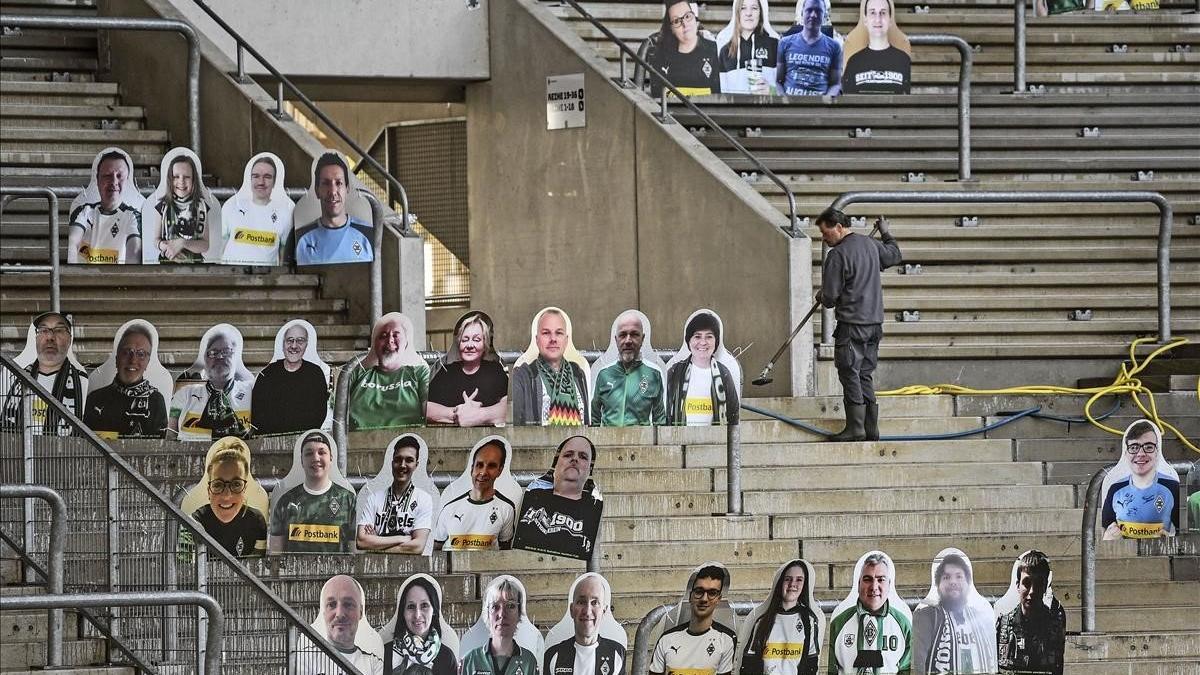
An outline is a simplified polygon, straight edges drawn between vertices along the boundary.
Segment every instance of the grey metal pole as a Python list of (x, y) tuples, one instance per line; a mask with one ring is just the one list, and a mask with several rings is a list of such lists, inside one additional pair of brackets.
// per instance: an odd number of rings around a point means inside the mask
[[(163, 544), (163, 588), (169, 591), (178, 590), (178, 575), (177, 556), (179, 537), (179, 525), (169, 514), (165, 514), (163, 528), (164, 535)], [(178, 608), (173, 605), (164, 609), (164, 618), (162, 624), (162, 639), (161, 650), (163, 662), (170, 662), (178, 648)]]
[(165, 19), (115, 17), (47, 16), (11, 15), (0, 15), (0, 25), (58, 30), (120, 30), (177, 32), (183, 35), (188, 44), (187, 93), (191, 150), (201, 154), (199, 73), (200, 63), (200, 53), (197, 35), (192, 26), (184, 21)]
[[(198, 592), (208, 594), (207, 573), (208, 569), (207, 556), (207, 546), (202, 542), (197, 542), (195, 559), (196, 563), (196, 584)], [(205, 640), (206, 618), (203, 614), (197, 617), (197, 635), (196, 650), (197, 662), (207, 662), (208, 646)]]
[(0, 611), (33, 610), (60, 608), (111, 608), (139, 606), (161, 606), (167, 604), (182, 604), (199, 606), (207, 613), (208, 625), (206, 640), (212, 647), (209, 653), (213, 656), (205, 660), (203, 672), (207, 675), (220, 675), (220, 658), (225, 622), (224, 614), (219, 604), (211, 596), (193, 591), (176, 591), (170, 592), (154, 591), (150, 592), (111, 593), (89, 593), (27, 596), (0, 596)]
[(284, 110), (284, 86), (281, 80), (277, 85), (276, 109), (275, 114), (278, 119), (283, 119), (287, 116)]
[(1025, 92), (1027, 87), (1026, 82), (1026, 0), (1014, 0), (1014, 93), (1020, 94)]
[[(1173, 228), (1173, 207), (1162, 193), (1150, 191), (1109, 191), (1064, 190), (1060, 191), (987, 191), (965, 192), (939, 191), (915, 192), (881, 191), (846, 192), (832, 202), (831, 207), (843, 210), (853, 203), (1017, 203), (1028, 202), (1057, 203), (1088, 202), (1121, 203), (1151, 203), (1159, 209), (1160, 217), (1157, 246), (1158, 341), (1163, 344), (1171, 339), (1170, 268), (1170, 250)], [(832, 338), (832, 328), (823, 313), (822, 344), (828, 344)]]
[(348, 471), (347, 459), (348, 455), (348, 419), (349, 397), (349, 383), (352, 373), (360, 366), (365, 354), (355, 357), (341, 368), (339, 375), (335, 392), (333, 430), (334, 440), (338, 447), (338, 459), (339, 467), (344, 473)]
[(946, 45), (953, 46), (959, 51), (960, 61), (958, 88), (958, 156), (958, 181), (971, 181), (971, 125), (970, 120), (971, 98), (971, 80), (973, 65), (973, 53), (970, 45), (959, 36), (942, 34), (910, 36), (910, 43), (916, 45)]
[(648, 643), (654, 627), (667, 613), (671, 607), (667, 605), (661, 605), (649, 611), (639, 623), (635, 633), (632, 662), (630, 675), (647, 675), (648, 671), (647, 654), (649, 647)]
[(619, 83), (622, 88), (626, 87), (628, 83), (626, 76), (626, 70), (627, 54), (625, 51), (621, 51), (620, 59), (619, 78)]
[(383, 244), (385, 225), (383, 207), (374, 194), (366, 190), (360, 190), (361, 194), (365, 196), (371, 207), (373, 226), (372, 234), (373, 240), (373, 253), (370, 270), (370, 288), (371, 326), (375, 324), (383, 314)]
[(287, 651), (288, 655), (287, 664), (287, 675), (292, 675), (296, 672), (297, 664), (297, 655), (298, 639), (295, 625), (289, 625), (287, 633)]
[[(16, 498), (21, 497), (42, 499), (48, 503), (52, 512), (47, 568), (47, 586), (50, 594), (59, 595), (63, 594), (64, 573), (65, 529), (67, 514), (65, 502), (58, 492), (46, 486), (26, 484), (22, 485), (6, 484), (0, 486), (0, 498)], [(62, 608), (55, 608), (48, 611), (47, 622), (47, 667), (54, 668), (63, 665), (63, 646), (64, 614)], [(26, 541), (26, 547), (30, 546), (32, 542)]]
[(740, 424), (730, 424), (726, 426), (727, 434), (727, 514), (734, 515), (741, 515), (743, 511), (741, 483), (741, 462), (742, 458)]
[(245, 68), (245, 58), (244, 49), (241, 43), (237, 43), (236, 54), (237, 70), (236, 74), (238, 82), (244, 84), (247, 80)]
[(589, 572), (599, 573), (601, 570), (601, 560), (602, 556), (601, 551), (601, 543), (598, 536), (596, 541), (595, 541), (591, 555), (588, 560), (586, 570)]
[(1108, 468), (1102, 468), (1093, 475), (1086, 490), (1081, 533), (1081, 617), (1082, 631), (1086, 633), (1095, 632), (1096, 611), (1095, 604), (1096, 582), (1096, 532), (1097, 508), (1103, 481), (1108, 472)]
[[(32, 400), (33, 392), (26, 387), (22, 387), (22, 449), (23, 479), (25, 484), (34, 484), (33, 457)], [(31, 547), (35, 536), (35, 530), (33, 516), (33, 499), (25, 499), (22, 504), (25, 542), (26, 548)], [(31, 567), (25, 565), (25, 583), (36, 583), (34, 571)]]
[[(107, 572), (109, 593), (115, 594), (120, 590), (118, 557), (120, 553), (119, 535), (118, 474), (116, 467), (110, 464), (107, 468), (107, 479), (106, 502), (108, 523), (107, 528), (108, 565)], [(114, 635), (119, 635), (119, 609), (114, 606), (111, 611), (112, 615), (110, 629)]]
[[(47, 244), (49, 261), (45, 270), (50, 272), (50, 292), (51, 310), (56, 312), (61, 311), (61, 268), (59, 256), (59, 198), (55, 190), (47, 187), (19, 186), (0, 186), (0, 195), (5, 195), (4, 204), (19, 198), (39, 197), (46, 198), (48, 205), (48, 240)], [(20, 266), (23, 270), (32, 272), (44, 270), (41, 266)]]

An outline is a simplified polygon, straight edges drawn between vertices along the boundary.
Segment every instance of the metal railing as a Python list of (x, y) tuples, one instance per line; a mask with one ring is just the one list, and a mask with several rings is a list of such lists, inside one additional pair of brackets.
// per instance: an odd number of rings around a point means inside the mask
[(187, 74), (187, 101), (190, 148), (197, 153), (201, 152), (200, 107), (200, 88), (199, 84), (200, 52), (197, 33), (191, 25), (183, 21), (168, 19), (113, 17), (49, 16), (20, 15), (0, 15), (0, 25), (26, 28), (60, 30), (117, 30), (178, 32), (183, 35), (188, 45)]
[[(70, 541), (65, 572), (65, 590), (71, 593), (98, 590), (107, 594), (146, 590), (150, 597), (162, 599), (166, 568), (182, 561), (185, 575), (176, 575), (177, 584), (200, 593), (214, 593), (226, 607), (235, 608), (238, 619), (254, 627), (229, 636), (230, 651), (265, 667), (284, 653), (288, 627), (299, 631), (342, 672), (356, 672), (348, 659), (326, 643), (303, 618), (218, 543), (190, 516), (183, 513), (54, 397), (46, 392), (28, 372), (16, 365), (8, 355), (0, 354), (0, 391), (5, 394), (4, 409), (9, 409), (13, 397), (20, 397), (21, 434), (0, 433), (0, 480), (47, 484), (63, 494), (77, 524)], [(147, 662), (190, 660), (185, 650), (169, 650), (162, 641), (163, 615), (124, 615), (114, 603), (107, 619), (112, 636), (128, 640), (146, 655), (138, 657)], [(196, 554), (189, 559), (181, 546), (164, 556), (152, 553), (160, 548), (163, 515), (190, 531)], [(34, 435), (31, 421), (35, 398), (41, 413), (59, 421), (60, 436)], [(220, 580), (237, 580), (236, 584), (209, 584), (214, 575)], [(203, 644), (194, 645), (197, 664), (203, 655)]]
[(177, 604), (195, 605), (206, 613), (207, 625), (203, 642), (205, 648), (202, 660), (206, 675), (220, 675), (225, 617), (220, 605), (211, 595), (194, 591), (156, 591), (152, 592), (112, 593), (80, 593), (16, 596), (0, 596), (0, 612), (27, 609), (39, 610), (46, 609), (61, 614), (63, 608), (99, 608), (159, 606)]
[[(58, 198), (73, 199), (84, 192), (85, 188), (75, 187), (18, 187), (0, 186), (0, 195), (10, 195), (14, 198), (31, 197), (46, 197), (51, 205), (49, 217), (51, 262), (50, 266), (0, 266), (0, 272), (50, 272), (51, 296), (51, 306), (54, 311), (60, 311), (61, 283), (61, 265), (57, 248), (59, 224)], [(382, 250), (384, 229), (390, 229), (396, 237), (415, 236), (410, 232), (406, 233), (396, 228), (384, 207), (370, 190), (359, 188), (358, 193), (368, 201), (372, 214), (372, 230), (374, 254), (370, 266), (370, 303), (372, 324), (383, 315), (383, 259)], [(206, 188), (218, 199), (227, 199), (236, 194), (238, 188), (228, 187)], [(285, 188), (285, 192), (289, 198), (298, 199), (306, 195), (306, 188)], [(145, 197), (151, 195), (155, 188), (139, 188)], [(10, 199), (6, 197), (0, 204), (0, 215)]]
[(51, 311), (60, 312), (60, 295), (61, 273), (58, 247), (59, 243), (59, 208), (58, 197), (53, 189), (42, 187), (8, 186), (0, 185), (0, 215), (7, 203), (22, 198), (43, 198), (47, 200), (49, 212), (48, 223), (48, 244), (49, 264), (44, 266), (40, 265), (0, 265), (0, 272), (50, 272), (50, 291)]
[(931, 46), (946, 45), (955, 47), (960, 54), (959, 78), (957, 86), (958, 122), (958, 181), (972, 181), (971, 166), (971, 124), (970, 120), (971, 104), (971, 79), (973, 64), (973, 52), (969, 44), (960, 36), (944, 34), (910, 35), (909, 40), (912, 45), (927, 45)]
[[(919, 192), (881, 191), (846, 192), (832, 202), (831, 207), (843, 210), (849, 205), (865, 203), (1054, 203), (1088, 202), (1117, 203), (1150, 203), (1157, 207), (1160, 217), (1157, 247), (1157, 293), (1158, 339), (1161, 344), (1171, 340), (1170, 273), (1170, 250), (1173, 227), (1173, 210), (1171, 204), (1161, 193), (1148, 191), (1107, 191), (1063, 190), (1059, 191), (923, 191)], [(821, 344), (830, 345), (833, 339), (833, 309), (826, 309), (822, 312), (821, 331)]]
[[(1081, 578), (1080, 582), (1081, 628), (1084, 633), (1095, 632), (1096, 626), (1097, 535), (1096, 531), (1097, 515), (1100, 505), (1101, 497), (1100, 492), (1110, 467), (1105, 467), (1100, 469), (1092, 476), (1086, 489), (1081, 531)], [(1186, 485), (1186, 479), (1194, 464), (1187, 462), (1171, 462), (1176, 472), (1185, 476), (1185, 481), (1181, 481), (1181, 485)]]
[(742, 155), (759, 171), (783, 191), (788, 203), (789, 228), (786, 232), (793, 237), (804, 236), (799, 228), (795, 195), (785, 182), (707, 114), (671, 83), (668, 79), (588, 12), (575, 0), (562, 0), (568, 5), (572, 7), (579, 15), (607, 37), (621, 52), (621, 74), (616, 80), (618, 86), (627, 89), (630, 85), (624, 76), (626, 57), (632, 58), (638, 67), (649, 73), (663, 85), (659, 103), (661, 112), (656, 116), (662, 124), (671, 124), (675, 122), (668, 112), (668, 92), (673, 95), (694, 114), (701, 118), (709, 128), (713, 130)]
[[(63, 576), (65, 541), (65, 528), (67, 513), (65, 501), (57, 491), (41, 485), (15, 484), (0, 484), (0, 499), (30, 498), (42, 499), (48, 503), (52, 512), (50, 523), (51, 528), (46, 573), (46, 582), (48, 593), (60, 596), (63, 592)], [(52, 668), (62, 665), (63, 630), (64, 624), (62, 608), (48, 610), (47, 623), (47, 648), (46, 665)], [(31, 503), (26, 499), (24, 506), (26, 528), (32, 529), (33, 521)], [(27, 542), (33, 538), (27, 535)]]
[(219, 15), (202, 0), (192, 0), (198, 7), (236, 42), (238, 70), (235, 76), (243, 83), (248, 81), (244, 64), (244, 53), (248, 53), (277, 80), (276, 114), (280, 116), (285, 116), (283, 109), (285, 87), (314, 115), (366, 162), (381, 175), (396, 192), (402, 207), (402, 223), (396, 236), (406, 236), (410, 234), (409, 205), (406, 191), (399, 181), (387, 171), (385, 167), (372, 157), (348, 134), (343, 130), (294, 84), (271, 64)]

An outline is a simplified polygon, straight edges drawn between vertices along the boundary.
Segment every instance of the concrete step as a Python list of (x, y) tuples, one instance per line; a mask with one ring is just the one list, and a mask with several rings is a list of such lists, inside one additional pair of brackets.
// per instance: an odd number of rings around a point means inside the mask
[[(0, 101), (5, 105), (115, 105), (119, 96), (119, 88), (116, 83), (98, 82), (45, 82), (31, 81), (19, 82), (7, 82), (0, 93)], [(8, 130), (4, 130), (7, 137)]]
[[(902, 487), (983, 486), (995, 484), (1024, 485), (1042, 484), (1042, 465), (1037, 463), (987, 462), (920, 464), (899, 463), (879, 466), (863, 465), (814, 467), (812, 476), (820, 476), (820, 486), (827, 489), (858, 489)], [(753, 491), (794, 489), (798, 476), (773, 468), (749, 468), (742, 471), (742, 489)], [(723, 487), (726, 480), (724, 468), (713, 469), (714, 486)]]
[(1200, 644), (1195, 639), (1195, 631), (1156, 631), (1149, 634), (1127, 631), (1113, 631), (1104, 635), (1072, 635), (1067, 637), (1065, 657), (1068, 662), (1086, 662), (1100, 666), (1111, 660), (1136, 659), (1143, 656), (1165, 657), (1182, 659), (1187, 658), (1195, 659), (1200, 658)]
[(1139, 656), (1131, 659), (1114, 659), (1099, 663), (1066, 663), (1064, 671), (1065, 675), (1200, 675), (1200, 665), (1195, 657), (1172, 659)]
[(987, 510), (1002, 509), (1020, 503), (1031, 509), (1070, 509), (1076, 506), (1075, 490), (1070, 486), (1009, 486), (989, 485), (978, 487), (946, 487), (932, 490), (928, 488), (884, 489), (865, 491), (853, 489), (833, 490), (814, 489), (746, 492), (743, 498), (744, 509), (747, 513), (781, 515), (788, 514), (844, 513), (891, 513), (899, 503), (914, 511), (922, 512), (975, 510), (981, 512)]
[[(672, 544), (670, 562), (683, 571), (708, 560), (720, 560), (729, 565), (760, 564), (777, 566), (797, 556), (798, 550), (797, 542), (777, 540), (701, 541), (692, 540)], [(451, 565), (456, 572), (491, 572), (507, 570), (522, 570), (522, 574), (537, 571), (575, 571), (576, 575), (585, 569), (584, 562), (522, 551), (454, 552)], [(637, 542), (601, 549), (602, 567), (607, 575), (611, 569), (637, 569), (662, 565), (663, 559), (663, 547), (655, 542)]]
[[(24, 611), (0, 613), (0, 635), (3, 635), (3, 643), (8, 644), (22, 642), (45, 642), (48, 638), (47, 612)], [(64, 628), (63, 635), (65, 639), (77, 639), (77, 623), (74, 612), (68, 610), (64, 614)]]
[[(96, 152), (57, 152), (42, 150), (39, 146), (28, 149), (21, 149), (29, 146), (5, 144), (5, 152), (0, 152), (0, 161), (10, 170), (19, 167), (40, 167), (44, 166), (63, 167), (81, 167), (89, 174)], [(154, 165), (161, 161), (161, 149), (145, 146), (141, 147), (150, 151), (146, 154), (138, 154), (138, 145), (127, 149), (130, 153), (135, 164), (143, 166)]]
[[(779, 412), (792, 417), (821, 417), (830, 414), (841, 414), (843, 398), (830, 396), (800, 397), (755, 397), (747, 395), (743, 399), (743, 403)], [(949, 396), (892, 396), (879, 400), (881, 415), (894, 418), (899, 417), (948, 417), (954, 415), (954, 398)], [(760, 419), (748, 411), (743, 411), (743, 419)]]
[(114, 121), (118, 129), (140, 129), (144, 116), (144, 110), (137, 106), (125, 106), (103, 105), (99, 106), (67, 105), (6, 105), (0, 112), (0, 118), (6, 127), (17, 128), (26, 128), (99, 129), (102, 120)]
[[(46, 642), (11, 642), (6, 641), (4, 649), (0, 650), (0, 670), (6, 671), (36, 668), (46, 666)], [(63, 640), (63, 662), (75, 665), (103, 665), (105, 656), (104, 641), (99, 639), (85, 639), (81, 640)]]
[[(784, 466), (789, 467), (817, 466), (828, 463), (830, 457), (837, 457), (844, 464), (878, 465), (884, 463), (902, 463), (906, 464), (956, 462), (1001, 462), (1013, 459), (1011, 443), (1004, 440), (969, 439), (971, 440), (910, 442), (900, 441), (830, 443), (747, 444), (742, 447), (742, 467)], [(687, 446), (686, 467), (726, 467), (726, 445)], [(962, 418), (974, 425), (979, 425), (979, 419)], [(837, 411), (831, 411), (830, 416), (837, 416)]]
[(610, 542), (617, 548), (624, 542), (658, 542), (669, 545), (682, 541), (691, 542), (699, 538), (706, 541), (749, 539), (765, 539), (771, 537), (771, 519), (765, 516), (677, 516), (661, 518), (612, 518), (605, 516), (601, 523), (600, 540)]
[(1078, 530), (1083, 509), (1055, 509), (1055, 517), (1049, 520), (1032, 518), (1029, 511), (1019, 509), (914, 511), (902, 513), (885, 512), (872, 514), (865, 518), (859, 513), (831, 513), (800, 516), (780, 515), (772, 517), (771, 533), (773, 538), (793, 538), (808, 539), (840, 536), (851, 532), (858, 536), (913, 536), (930, 532), (953, 534), (993, 534), (1039, 532), (1053, 532), (1066, 533)]

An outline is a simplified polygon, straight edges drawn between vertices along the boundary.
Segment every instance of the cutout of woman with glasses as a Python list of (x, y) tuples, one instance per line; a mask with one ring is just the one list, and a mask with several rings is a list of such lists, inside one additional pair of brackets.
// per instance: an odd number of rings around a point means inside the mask
[(256, 557), (264, 554), (267, 541), (267, 525), (262, 511), (246, 503), (265, 500), (265, 495), (249, 473), (249, 449), (241, 439), (229, 437), (218, 440), (209, 451), (203, 483), (209, 501), (191, 514), (204, 528), (207, 533), (232, 555), (239, 557)]
[(1133, 422), (1123, 433), (1121, 457), (1116, 466), (1109, 470), (1102, 487), (1104, 498), (1101, 523), (1104, 530), (1103, 539), (1110, 540), (1123, 538), (1144, 539), (1175, 535), (1180, 521), (1179, 506), (1175, 496), (1179, 494), (1178, 475), (1162, 455), (1162, 433), (1153, 422), (1144, 419)]
[(493, 675), (536, 675), (540, 670), (538, 662), (544, 649), (544, 643), (541, 636), (528, 617), (526, 607), (526, 591), (520, 581), (510, 575), (499, 575), (486, 588), (480, 620), (463, 639), (463, 649), (473, 646), (480, 637), (478, 626), (484, 624), (487, 630), (487, 642), (469, 649), (462, 662), (460, 672), (466, 675), (488, 674)]
[[(649, 59), (651, 65), (655, 68), (686, 96), (704, 95), (721, 93), (720, 68), (716, 42), (700, 34), (700, 25), (697, 10), (688, 0), (666, 0), (662, 23), (656, 44)], [(658, 78), (652, 78), (651, 91), (654, 96), (660, 96), (662, 86)]]

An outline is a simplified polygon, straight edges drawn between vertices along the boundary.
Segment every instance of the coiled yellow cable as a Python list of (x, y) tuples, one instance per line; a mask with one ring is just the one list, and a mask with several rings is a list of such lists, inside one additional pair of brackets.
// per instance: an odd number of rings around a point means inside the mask
[[(1091, 408), (1095, 402), (1105, 396), (1127, 394), (1147, 418), (1155, 422), (1164, 433), (1170, 432), (1191, 450), (1200, 453), (1200, 448), (1177, 428), (1158, 415), (1154, 395), (1136, 376), (1148, 366), (1159, 355), (1188, 343), (1186, 338), (1175, 338), (1151, 352), (1144, 360), (1139, 361), (1136, 352), (1138, 346), (1157, 339), (1152, 337), (1134, 339), (1129, 348), (1129, 364), (1122, 363), (1120, 370), (1112, 384), (1102, 387), (1076, 388), (1048, 385), (1032, 385), (992, 389), (977, 389), (953, 384), (929, 385), (910, 385), (886, 391), (875, 392), (879, 396), (947, 394), (958, 395), (1008, 395), (1091, 394), (1084, 406), (1084, 415), (1090, 424), (1109, 433), (1120, 436), (1124, 431), (1107, 426), (1092, 415)], [(1200, 378), (1198, 378), (1197, 394), (1200, 398)], [(1148, 398), (1148, 404), (1142, 401), (1142, 395)]]

